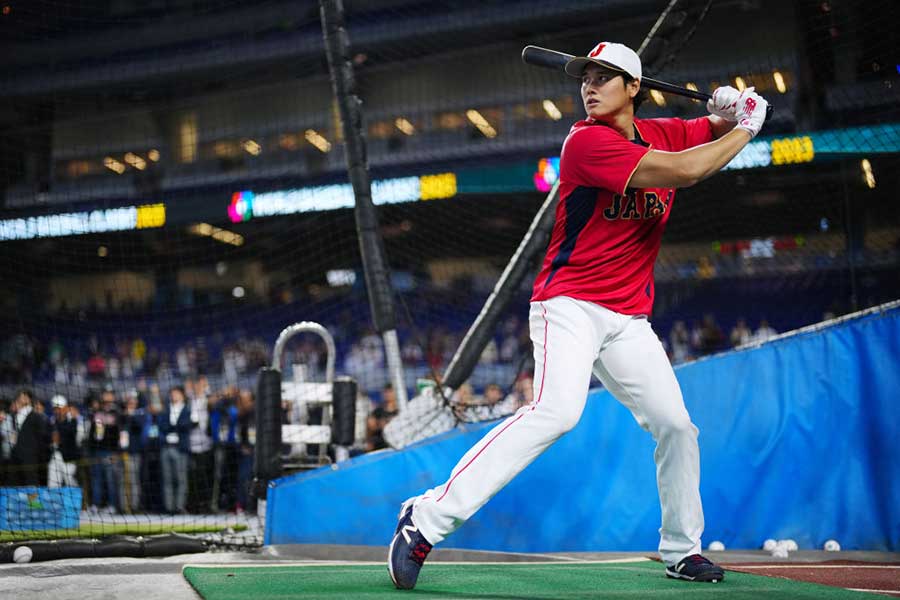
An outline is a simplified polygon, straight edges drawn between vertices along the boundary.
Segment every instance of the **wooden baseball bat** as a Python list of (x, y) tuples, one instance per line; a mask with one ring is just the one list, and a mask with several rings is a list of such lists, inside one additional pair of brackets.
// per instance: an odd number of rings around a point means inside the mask
[[(522, 51), (522, 59), (527, 64), (556, 69), (564, 69), (566, 62), (576, 57), (572, 55), (528, 44)], [(706, 102), (711, 98), (709, 94), (647, 77), (641, 77), (641, 83), (642, 87)], [(767, 107), (766, 121), (771, 118), (773, 108), (770, 103)]]

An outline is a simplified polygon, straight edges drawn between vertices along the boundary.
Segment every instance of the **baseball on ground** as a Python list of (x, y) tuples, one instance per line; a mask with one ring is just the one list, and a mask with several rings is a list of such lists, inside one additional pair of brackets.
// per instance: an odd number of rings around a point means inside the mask
[(33, 554), (32, 550), (26, 546), (22, 546), (17, 548), (16, 548), (13, 554), (13, 558), (14, 562), (19, 563), (27, 563), (31, 561)]

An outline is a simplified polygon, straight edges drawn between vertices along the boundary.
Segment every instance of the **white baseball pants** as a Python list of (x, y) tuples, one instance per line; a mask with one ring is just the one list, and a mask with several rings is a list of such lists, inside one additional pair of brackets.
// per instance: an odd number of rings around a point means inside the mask
[(700, 552), (704, 522), (699, 489), (699, 463), (698, 432), (684, 406), (681, 392), (666, 353), (646, 318), (619, 314), (595, 304), (566, 297), (558, 297), (545, 301), (531, 303), (529, 322), (535, 357), (534, 401), (496, 426), (466, 453), (452, 471), (448, 481), (415, 498), (413, 520), (427, 540), (435, 545), (451, 534), (549, 446), (578, 423), (586, 400), (592, 371), (615, 398), (631, 411), (638, 424), (652, 435), (657, 444), (654, 455), (662, 513), (659, 552), (664, 563), (671, 565), (688, 555)]

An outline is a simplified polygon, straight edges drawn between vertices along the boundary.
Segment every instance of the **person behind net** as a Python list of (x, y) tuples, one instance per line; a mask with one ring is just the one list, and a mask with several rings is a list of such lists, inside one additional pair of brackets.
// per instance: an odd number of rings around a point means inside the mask
[(42, 410), (38, 410), (37, 402), (33, 393), (27, 389), (22, 389), (17, 393), (14, 405), (15, 413), (12, 418), (14, 440), (11, 451), (11, 462), (13, 478), (13, 485), (36, 487), (47, 485), (48, 473), (47, 466), (50, 458), (51, 442), (51, 432), (48, 420)]
[(121, 418), (121, 425), (120, 440), (122, 464), (122, 475), (119, 488), (119, 494), (124, 512), (135, 513), (141, 509), (142, 499), (141, 481), (143, 449), (142, 443), (143, 439), (142, 433), (145, 421), (145, 410), (141, 408), (139, 395), (137, 389), (131, 389), (126, 394), (124, 407)]
[[(78, 487), (81, 483), (78, 474), (78, 464), (82, 456), (81, 446), (82, 442), (83, 428), (77, 408), (69, 404), (67, 399), (62, 394), (57, 394), (50, 400), (53, 408), (53, 417), (51, 422), (52, 440), (55, 451), (59, 452), (64, 465), (61, 473), (57, 471), (57, 483)], [(53, 485), (48, 482), (48, 486), (53, 488)]]
[(190, 448), (190, 433), (194, 425), (191, 420), (190, 409), (186, 404), (186, 394), (183, 387), (175, 386), (169, 392), (169, 403), (159, 419), (159, 432), (161, 444), (160, 454), (164, 507), (169, 514), (186, 514), (186, 507), (188, 480), (188, 467)]
[(559, 200), (547, 254), (534, 284), (529, 321), (535, 363), (534, 400), (491, 430), (462, 457), (445, 482), (403, 502), (388, 557), (388, 569), (396, 588), (412, 589), (430, 549), (451, 534), (549, 446), (578, 423), (585, 403), (592, 372), (656, 441), (657, 480), (662, 513), (659, 550), (667, 576), (692, 581), (722, 581), (723, 570), (700, 554), (704, 521), (699, 489), (698, 431), (690, 419), (667, 355), (649, 322), (654, 294), (653, 270), (664, 228), (673, 208), (676, 188), (688, 187), (717, 173), (758, 133), (765, 119), (767, 102), (751, 89), (718, 88), (708, 104), (711, 116), (688, 120), (675, 118), (637, 119), (634, 112), (641, 99), (641, 62), (636, 53), (621, 43), (599, 43), (587, 56), (573, 58), (566, 66), (567, 74), (579, 78), (586, 118), (572, 125), (561, 152)]
[(160, 513), (164, 511), (163, 496), (163, 483), (161, 461), (161, 453), (163, 442), (160, 433), (161, 429), (163, 404), (157, 389), (147, 397), (147, 405), (141, 430), (142, 464), (141, 483), (141, 500), (144, 510), (151, 513)]
[(116, 395), (112, 387), (108, 386), (102, 391), (100, 407), (92, 413), (87, 442), (91, 455), (90, 477), (91, 481), (91, 511), (96, 512), (105, 505), (104, 512), (115, 514), (120, 507), (120, 499), (118, 495), (118, 482), (121, 476), (121, 464), (119, 455), (120, 441), (120, 415)]
[(216, 471), (215, 459), (213, 449), (213, 440), (210, 429), (209, 398), (209, 385), (206, 376), (200, 376), (193, 380), (188, 379), (185, 386), (192, 427), (190, 434), (190, 447), (188, 473), (188, 496), (187, 507), (190, 512), (196, 514), (209, 513), (213, 508), (213, 496)]

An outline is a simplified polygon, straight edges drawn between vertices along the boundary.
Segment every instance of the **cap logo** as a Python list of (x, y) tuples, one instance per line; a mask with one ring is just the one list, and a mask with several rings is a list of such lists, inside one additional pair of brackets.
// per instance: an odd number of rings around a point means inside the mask
[(600, 43), (592, 50), (588, 56), (592, 58), (597, 57), (602, 51), (605, 48), (606, 44), (604, 43)]

